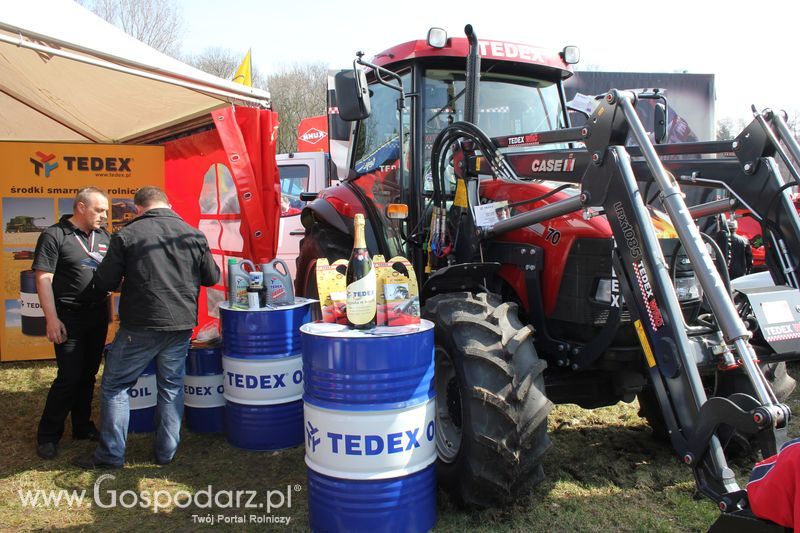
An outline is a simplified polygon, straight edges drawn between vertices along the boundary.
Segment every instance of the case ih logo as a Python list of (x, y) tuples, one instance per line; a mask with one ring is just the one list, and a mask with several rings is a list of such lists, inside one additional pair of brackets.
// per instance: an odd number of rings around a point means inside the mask
[(311, 128), (301, 135), (300, 139), (307, 143), (312, 144), (316, 144), (327, 136), (326, 132), (321, 131), (315, 128)]
[(570, 172), (574, 170), (575, 163), (574, 159), (568, 158), (570, 159), (551, 159), (533, 160), (531, 167), (532, 172)]
[(57, 162), (50, 163), (56, 157), (55, 154), (47, 154), (37, 151), (36, 154), (37, 159), (30, 158), (30, 162), (34, 165), (34, 171), (37, 176), (41, 175), (41, 171), (44, 170), (44, 177), (50, 177), (51, 172), (59, 166)]

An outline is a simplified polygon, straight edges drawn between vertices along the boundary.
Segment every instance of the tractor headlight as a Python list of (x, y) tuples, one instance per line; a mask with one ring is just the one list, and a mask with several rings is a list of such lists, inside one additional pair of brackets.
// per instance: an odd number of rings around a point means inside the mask
[(702, 288), (695, 274), (688, 276), (676, 278), (674, 282), (676, 294), (680, 302), (701, 299), (703, 293)]
[[(612, 304), (612, 287), (615, 293), (619, 294), (619, 284), (617, 279), (611, 279), (603, 278), (598, 280), (597, 289), (595, 295), (595, 299), (599, 302), (607, 304)], [(624, 303), (624, 300), (621, 294), (619, 296), (620, 304)]]
[[(680, 302), (702, 299), (702, 289), (696, 276), (692, 274), (688, 276), (676, 278), (674, 284), (677, 297)], [(611, 304), (614, 299), (612, 296), (612, 288), (614, 289), (613, 293), (620, 293), (617, 279), (602, 278), (598, 280), (597, 288), (595, 294), (595, 299), (599, 302), (607, 304)], [(619, 296), (619, 303), (623, 305), (624, 299), (621, 294)]]
[(445, 30), (437, 27), (433, 27), (429, 29), (427, 37), (427, 44), (432, 47), (440, 49), (445, 47), (447, 43), (447, 34)]

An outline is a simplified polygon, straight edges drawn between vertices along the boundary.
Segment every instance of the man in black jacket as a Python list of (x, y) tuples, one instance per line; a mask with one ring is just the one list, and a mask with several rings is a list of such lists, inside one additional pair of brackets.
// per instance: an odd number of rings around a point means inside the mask
[(171, 463), (178, 446), (183, 409), (185, 361), (193, 327), (197, 324), (197, 302), (200, 285), (211, 286), (217, 282), (220, 274), (210, 252), (206, 238), (200, 231), (184, 222), (171, 208), (163, 191), (155, 187), (145, 187), (136, 192), (134, 202), (139, 216), (112, 237), (107, 255), (94, 274), (94, 291), (114, 290), (122, 283), (119, 309), (120, 327), (106, 358), (102, 384), (100, 440), (93, 456), (77, 459), (76, 464), (84, 468), (119, 468), (123, 465), (129, 419), (129, 400), (128, 391), (151, 360), (156, 359), (158, 391), (154, 455), (156, 464)]

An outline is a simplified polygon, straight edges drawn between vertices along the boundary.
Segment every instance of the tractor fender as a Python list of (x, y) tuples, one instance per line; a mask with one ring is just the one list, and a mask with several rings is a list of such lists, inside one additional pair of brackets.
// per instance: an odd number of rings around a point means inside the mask
[(316, 221), (321, 221), (331, 226), (342, 233), (349, 235), (351, 232), (351, 225), (348, 225), (343, 217), (330, 202), (323, 198), (318, 198), (305, 206), (301, 214), (301, 223), (306, 229), (310, 229)]
[(421, 302), (425, 303), (426, 299), (439, 294), (453, 292), (486, 292), (485, 279), (490, 279), (496, 276), (501, 267), (500, 263), (494, 262), (484, 263), (466, 263), (454, 265), (439, 269), (430, 276), (423, 285), (421, 292)]

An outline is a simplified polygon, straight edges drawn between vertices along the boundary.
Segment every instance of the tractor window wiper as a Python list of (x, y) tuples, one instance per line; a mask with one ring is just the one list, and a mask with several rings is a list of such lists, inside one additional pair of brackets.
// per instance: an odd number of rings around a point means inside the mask
[(427, 123), (429, 123), (436, 118), (446, 110), (450, 110), (452, 106), (465, 92), (466, 88), (465, 88), (448, 100), (444, 106), (427, 120)]

